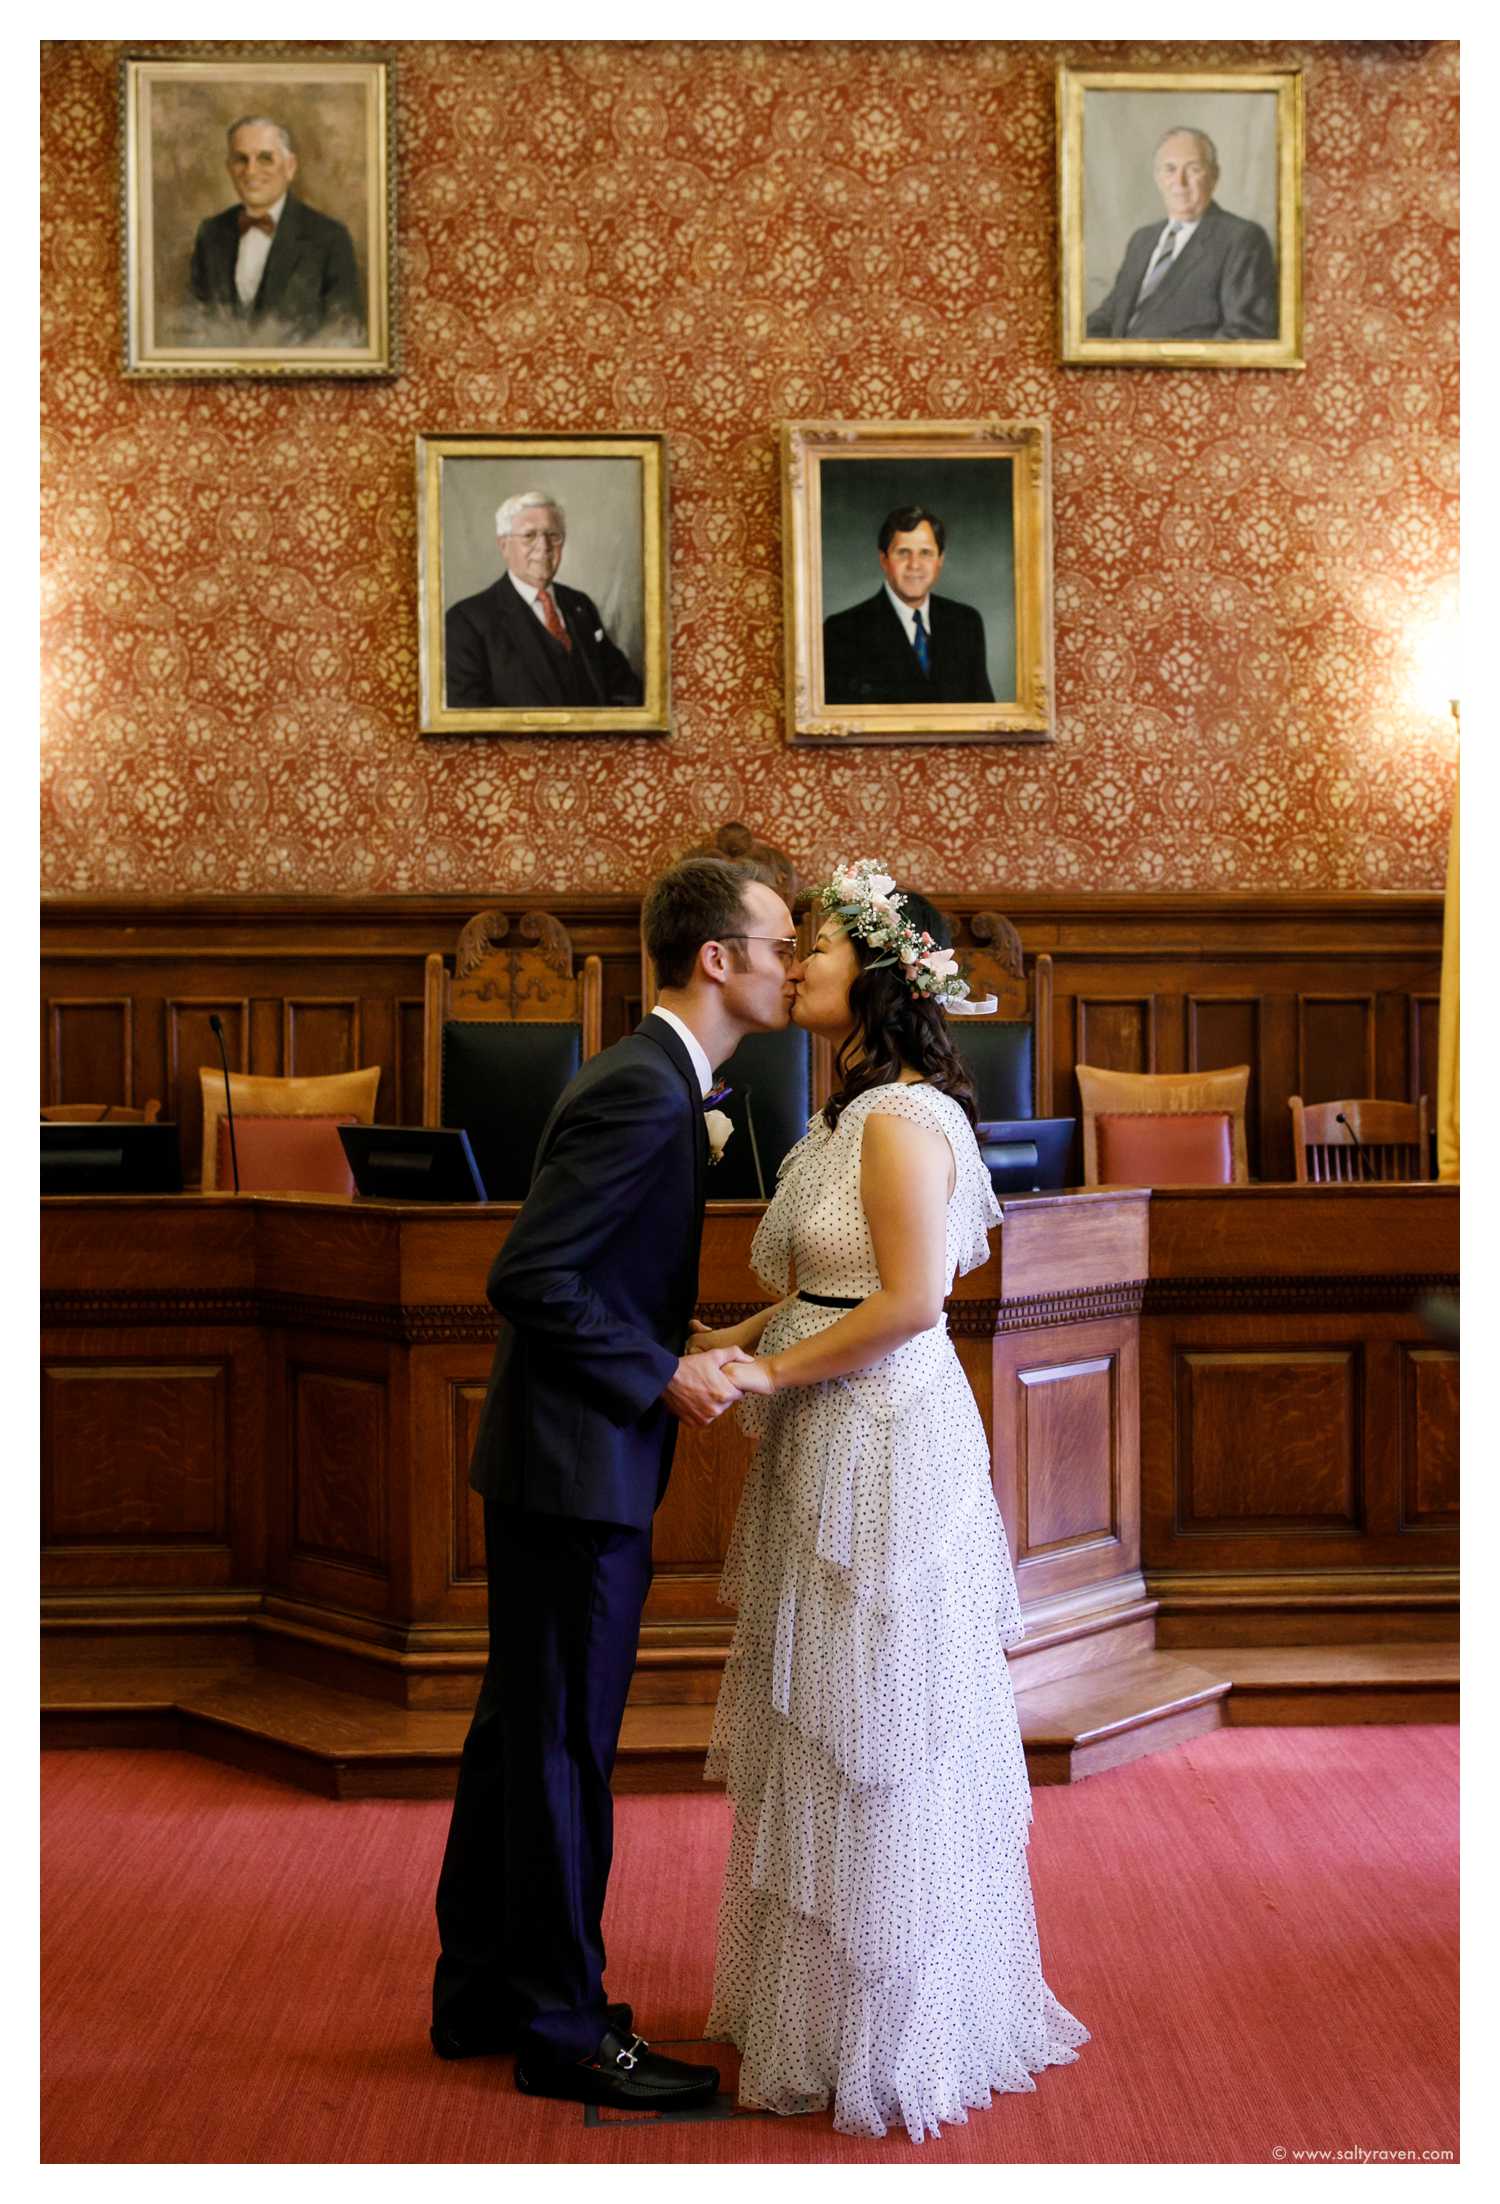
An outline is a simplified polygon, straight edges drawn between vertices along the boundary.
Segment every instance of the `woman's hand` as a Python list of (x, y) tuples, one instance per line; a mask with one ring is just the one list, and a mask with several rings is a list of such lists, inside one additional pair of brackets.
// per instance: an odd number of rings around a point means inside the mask
[(718, 1348), (743, 1347), (743, 1341), (736, 1336), (737, 1328), (710, 1329), (695, 1318), (690, 1321), (689, 1336), (683, 1352), (688, 1355), (703, 1353)]
[(726, 1361), (723, 1366), (724, 1374), (745, 1394), (753, 1393), (768, 1397), (772, 1396), (776, 1390), (772, 1374), (770, 1359), (747, 1355)]

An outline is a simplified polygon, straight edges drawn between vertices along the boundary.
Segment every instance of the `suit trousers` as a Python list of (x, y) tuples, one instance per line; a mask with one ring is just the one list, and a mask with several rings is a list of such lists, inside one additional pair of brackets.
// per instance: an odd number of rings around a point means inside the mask
[(651, 1573), (651, 1529), (524, 1512), (485, 1498), (490, 1654), (465, 1748), (436, 1901), (441, 1949), (434, 1980), (434, 2016), (463, 2036), (514, 2029), (519, 2047), (556, 2060), (592, 2055), (605, 2028), (604, 1951), (601, 1923), (613, 1843), (611, 1776)]

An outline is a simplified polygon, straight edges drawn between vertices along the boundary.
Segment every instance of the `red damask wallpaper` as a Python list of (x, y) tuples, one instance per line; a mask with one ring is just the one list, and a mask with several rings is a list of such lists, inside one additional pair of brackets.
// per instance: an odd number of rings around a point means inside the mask
[[(1451, 731), (1406, 700), (1412, 641), (1453, 583), (1458, 547), (1458, 57), (1456, 45), (567, 44), (399, 45), (399, 249), (407, 371), (392, 384), (128, 384), (120, 374), (118, 45), (59, 42), (42, 48), (43, 886), (69, 893), (631, 889), (696, 830), (737, 815), (811, 864), (873, 850), (928, 888), (1439, 888), (1454, 775)], [(774, 424), (790, 416), (957, 418), (981, 414), (1049, 419), (1054, 433), (1058, 738), (1055, 746), (804, 753), (783, 745), (780, 531)], [(667, 740), (514, 743), (417, 735), (414, 435), (426, 431), (625, 427), (670, 431), (675, 733)], [(1307, 77), (1305, 373), (1060, 369), (1057, 364), (1054, 67), (1060, 57), (1101, 66), (1301, 60)], [(222, 56), (276, 49), (222, 44), (154, 49)]]

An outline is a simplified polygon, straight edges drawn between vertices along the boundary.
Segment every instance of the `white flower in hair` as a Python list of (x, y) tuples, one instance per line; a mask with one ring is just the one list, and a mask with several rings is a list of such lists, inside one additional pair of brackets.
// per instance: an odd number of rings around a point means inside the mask
[(838, 918), (847, 932), (870, 947), (891, 952), (872, 961), (869, 970), (899, 964), (912, 995), (939, 1002), (946, 1010), (992, 1011), (996, 1006), (994, 998), (986, 998), (984, 1004), (968, 1004), (969, 984), (960, 974), (953, 950), (936, 945), (929, 934), (901, 915), (906, 899), (877, 859), (862, 858), (850, 866), (839, 860), (818, 898), (824, 909)]

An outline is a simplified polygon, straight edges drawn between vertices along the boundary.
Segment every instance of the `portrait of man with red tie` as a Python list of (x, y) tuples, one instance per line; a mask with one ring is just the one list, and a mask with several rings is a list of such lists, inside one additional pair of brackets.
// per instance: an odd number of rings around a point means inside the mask
[(635, 706), (642, 702), (642, 680), (606, 631), (601, 614), (591, 596), (556, 579), (568, 538), (563, 505), (547, 489), (525, 489), (505, 500), (495, 513), (496, 545), (505, 570), (491, 585), (450, 605), (445, 616), (445, 704), (451, 709)]

